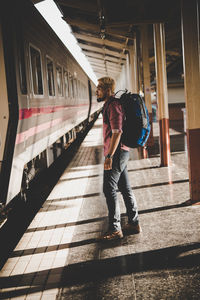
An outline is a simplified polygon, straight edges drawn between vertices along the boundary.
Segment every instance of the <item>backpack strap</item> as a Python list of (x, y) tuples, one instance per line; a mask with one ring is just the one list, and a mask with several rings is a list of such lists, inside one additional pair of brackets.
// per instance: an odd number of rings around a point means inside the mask
[(106, 104), (106, 108), (104, 105), (103, 114), (105, 113), (105, 122), (106, 124), (110, 124), (108, 115), (107, 110), (111, 103), (112, 102), (117, 98), (111, 97), (110, 98)]
[(114, 95), (114, 97), (120, 92), (122, 92), (126, 94), (127, 94), (128, 90), (126, 89), (122, 90), (118, 90)]

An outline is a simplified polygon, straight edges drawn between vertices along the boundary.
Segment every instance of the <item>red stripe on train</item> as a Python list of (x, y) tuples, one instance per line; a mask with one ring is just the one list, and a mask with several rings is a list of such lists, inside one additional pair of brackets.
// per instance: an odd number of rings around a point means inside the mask
[[(80, 110), (76, 111), (70, 110), (70, 108), (75, 108), (75, 106), (68, 106), (68, 111), (65, 115), (60, 118), (55, 119), (44, 123), (39, 125), (37, 125), (22, 132), (17, 134), (16, 139), (16, 144), (19, 144), (26, 141), (29, 137), (33, 136), (47, 129), (51, 128), (60, 123), (67, 120), (67, 119), (71, 119), (73, 113), (76, 113), (76, 116), (81, 116), (83, 113), (87, 118), (87, 107), (84, 108), (86, 109), (79, 111)], [(77, 105), (76, 107), (78, 107)]]
[(54, 126), (61, 122), (62, 122), (62, 118), (58, 118), (60, 119), (55, 119), (53, 120), (31, 128), (21, 133), (18, 133), (16, 137), (16, 144), (22, 143), (30, 137), (38, 133)]
[(28, 108), (24, 108), (19, 110), (19, 120), (21, 120), (29, 118), (33, 116), (41, 115), (44, 114), (48, 114), (63, 110), (63, 109), (67, 109), (72, 108), (83, 106), (88, 106), (88, 102), (87, 104), (71, 105), (57, 106), (39, 107)]

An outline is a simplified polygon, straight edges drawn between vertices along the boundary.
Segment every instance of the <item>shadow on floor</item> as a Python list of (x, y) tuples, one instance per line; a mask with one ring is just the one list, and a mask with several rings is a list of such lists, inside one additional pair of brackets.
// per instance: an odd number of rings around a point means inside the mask
[[(196, 243), (181, 245), (160, 249), (110, 258), (97, 260), (88, 261), (72, 264), (62, 268), (56, 268), (51, 270), (51, 274), (62, 274), (62, 276), (60, 284), (53, 282), (45, 285), (45, 290), (56, 288), (66, 289), (70, 288), (71, 293), (75, 296), (78, 286), (82, 289), (88, 283), (96, 287), (110, 278), (114, 278), (117, 276), (122, 276), (130, 274), (139, 275), (148, 272), (156, 271), (156, 276), (161, 278), (166, 270), (181, 271), (187, 276), (190, 283), (193, 287), (193, 294), (190, 299), (199, 299), (192, 296), (195, 295), (199, 295), (199, 288), (195, 281), (199, 281), (200, 271), (199, 265), (200, 257), (200, 242)], [(35, 284), (33, 288), (25, 287), (25, 283), (29, 282), (37, 276), (39, 278), (44, 275), (50, 270), (45, 270), (26, 274), (0, 278), (0, 284), (1, 288), (11, 289), (15, 287), (19, 289), (7, 291), (0, 293), (1, 299), (9, 298), (33, 293), (38, 292), (44, 289), (44, 283), (40, 281)], [(187, 269), (187, 274), (184, 270)], [(91, 291), (93, 293), (92, 288)]]

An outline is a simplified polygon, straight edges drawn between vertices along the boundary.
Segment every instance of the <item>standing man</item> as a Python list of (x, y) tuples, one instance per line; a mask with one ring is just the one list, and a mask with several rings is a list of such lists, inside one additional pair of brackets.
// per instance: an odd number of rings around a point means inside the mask
[[(104, 153), (105, 159), (104, 164), (104, 168), (103, 191), (105, 196), (108, 209), (109, 226), (108, 231), (98, 239), (105, 241), (119, 239), (123, 238), (123, 233), (135, 234), (140, 232), (140, 228), (138, 218), (138, 213), (136, 200), (131, 188), (128, 177), (127, 165), (129, 158), (129, 148), (120, 142), (124, 118), (124, 114), (123, 109), (119, 101), (114, 97), (115, 81), (109, 77), (103, 77), (98, 80), (98, 84), (96, 93), (98, 102), (103, 101), (105, 102), (103, 108), (103, 127), (104, 149)], [(121, 193), (125, 203), (128, 219), (128, 224), (125, 225), (122, 232), (120, 216), (120, 208), (119, 201), (117, 198), (117, 188)]]

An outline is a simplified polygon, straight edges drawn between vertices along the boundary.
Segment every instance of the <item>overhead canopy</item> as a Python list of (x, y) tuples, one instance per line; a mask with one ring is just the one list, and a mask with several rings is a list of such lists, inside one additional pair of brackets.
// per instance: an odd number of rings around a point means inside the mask
[[(88, 59), (97, 77), (108, 75), (117, 78), (123, 66), (126, 62), (127, 56), (127, 52), (133, 43), (134, 38), (136, 35), (139, 42), (141, 24), (148, 24), (149, 38), (149, 56), (151, 75), (151, 80), (155, 78), (154, 49), (152, 23), (165, 23), (166, 37), (166, 48), (167, 70), (169, 76), (177, 79), (181, 79), (182, 71), (182, 57), (181, 36), (180, 29), (181, 25), (180, 17), (181, 9), (179, 0), (168, 0), (166, 1), (154, 0), (79, 0), (53, 0), (57, 5), (63, 14), (63, 18), (71, 27), (72, 31), (84, 53)], [(138, 44), (138, 50), (140, 49)]]

